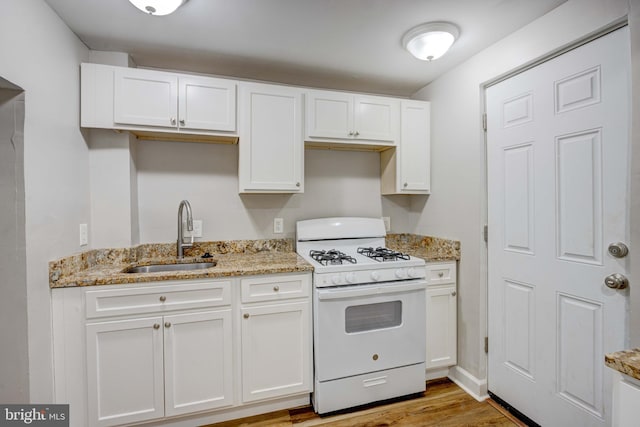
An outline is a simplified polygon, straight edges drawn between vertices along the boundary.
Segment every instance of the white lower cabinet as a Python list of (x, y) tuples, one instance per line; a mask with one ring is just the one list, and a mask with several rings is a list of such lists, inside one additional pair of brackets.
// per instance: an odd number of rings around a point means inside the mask
[(426, 317), (427, 330), (426, 345), (426, 366), (427, 370), (452, 366), (457, 363), (457, 300), (456, 277), (456, 262), (436, 264), (427, 264)]
[(612, 415), (612, 427), (636, 427), (640, 418), (640, 381), (636, 379), (623, 374), (617, 371), (613, 371), (613, 397), (612, 402), (613, 406)]
[[(72, 427), (129, 425), (149, 421), (162, 424), (164, 418), (198, 413), (206, 424), (258, 413), (306, 404), (312, 385), (311, 344), (312, 340), (310, 295), (311, 273), (298, 274), (279, 274), (220, 280), (197, 280), (80, 288), (57, 289), (53, 291), (55, 403), (70, 403)], [(247, 408), (253, 401), (261, 401), (253, 408)], [(244, 298), (240, 289), (242, 285), (245, 289)]]
[(173, 315), (164, 317), (164, 345), (165, 415), (171, 416), (228, 406), (233, 403), (233, 380), (231, 310), (227, 310)]
[[(312, 361), (311, 306), (309, 295), (311, 285), (309, 276), (290, 276), (279, 282), (275, 276), (268, 276), (263, 278), (242, 280), (243, 298), (241, 332), (242, 354), (242, 394), (244, 403), (270, 398), (311, 391), (312, 387)], [(256, 292), (265, 288), (271, 289), (271, 292)], [(245, 301), (259, 301), (252, 304), (244, 304)]]
[(149, 317), (149, 318), (115, 321), (88, 324), (86, 328), (87, 344), (87, 389), (89, 420), (95, 426), (110, 426), (147, 420), (162, 417), (164, 413), (163, 360), (163, 343), (162, 330), (154, 327), (161, 327), (162, 317)]
[(215, 408), (232, 404), (231, 325), (231, 313), (227, 310), (95, 323), (87, 324), (87, 368), (89, 409), (90, 419), (97, 420), (97, 425), (110, 426)]

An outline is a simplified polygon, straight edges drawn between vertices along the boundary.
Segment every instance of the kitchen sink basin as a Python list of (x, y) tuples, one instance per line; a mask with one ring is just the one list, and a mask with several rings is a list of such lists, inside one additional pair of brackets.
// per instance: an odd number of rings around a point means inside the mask
[(198, 262), (196, 263), (168, 264), (155, 264), (140, 266), (134, 266), (123, 270), (123, 273), (145, 273), (162, 272), (185, 271), (191, 271), (205, 269), (217, 266), (217, 262)]

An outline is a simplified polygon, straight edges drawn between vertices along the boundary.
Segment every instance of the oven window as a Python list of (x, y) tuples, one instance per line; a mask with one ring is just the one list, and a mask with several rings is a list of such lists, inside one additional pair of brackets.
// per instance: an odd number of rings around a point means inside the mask
[(402, 321), (402, 301), (391, 301), (389, 302), (351, 306), (346, 308), (345, 317), (345, 328), (347, 333), (352, 333), (376, 330), (399, 326)]

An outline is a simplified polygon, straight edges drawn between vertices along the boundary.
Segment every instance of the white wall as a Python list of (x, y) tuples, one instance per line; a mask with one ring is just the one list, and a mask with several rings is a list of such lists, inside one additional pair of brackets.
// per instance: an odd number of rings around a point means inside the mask
[[(189, 200), (193, 210), (194, 219), (203, 219), (203, 241), (214, 240), (294, 237), (296, 220), (327, 216), (382, 216), (382, 205), (379, 186), (379, 153), (314, 150), (305, 150), (305, 193), (297, 195), (277, 194), (238, 194), (238, 146), (160, 141), (139, 141), (137, 153), (139, 216), (141, 243), (175, 241), (177, 234), (177, 208), (182, 199)], [(284, 219), (284, 234), (273, 234), (273, 220), (276, 216)]]
[(28, 368), (28, 341), (26, 266), (25, 230), (24, 151), (24, 96), (23, 91), (0, 89), (0, 234), (2, 241), (0, 248), (0, 311), (2, 318), (0, 325), (0, 362), (0, 402), (9, 403), (19, 403), (28, 401), (29, 395)]
[(27, 272), (29, 367), (30, 401), (40, 403), (51, 402), (53, 394), (51, 335), (50, 292), (48, 282), (48, 262), (53, 259), (78, 252), (78, 224), (89, 221), (89, 192), (88, 149), (79, 127), (79, 64), (88, 58), (88, 50), (49, 7), (43, 0), (3, 0), (0, 18), (0, 76), (25, 90), (25, 114), (24, 137), (25, 150), (26, 234), (26, 262)]
[(483, 84), (571, 43), (624, 16), (629, 8), (628, 0), (570, 0), (556, 9), (483, 51), (436, 80), (415, 94), (414, 98), (432, 101), (432, 195), (420, 213), (414, 208), (410, 218), (414, 232), (461, 239), (462, 257), (459, 268), (459, 310), (458, 365), (480, 380), (486, 378), (486, 358), (483, 348), (483, 340), (486, 333), (486, 251), (482, 236), (482, 227), (486, 218), (486, 207), (483, 133), (481, 129), (481, 115), (483, 111), (482, 88)]

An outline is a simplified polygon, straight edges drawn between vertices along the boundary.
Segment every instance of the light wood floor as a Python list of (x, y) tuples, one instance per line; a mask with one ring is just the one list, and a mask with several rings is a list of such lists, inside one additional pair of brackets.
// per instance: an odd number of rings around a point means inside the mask
[(520, 427), (525, 426), (492, 401), (478, 402), (448, 379), (432, 381), (427, 384), (427, 390), (422, 397), (376, 406), (368, 407), (358, 411), (323, 417), (319, 417), (310, 406), (274, 412), (268, 414), (209, 425), (205, 427), (281, 427), (294, 426), (298, 427), (317, 426), (346, 427), (403, 426), (425, 427), (430, 426), (447, 426), (451, 427), (466, 426), (516, 426)]

